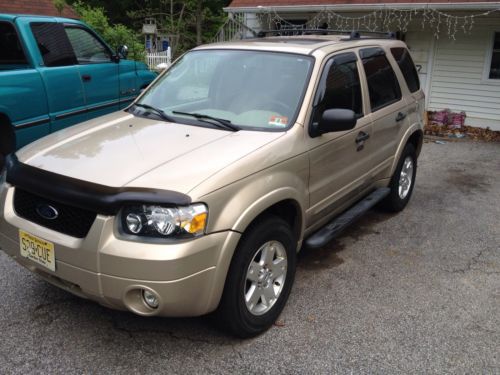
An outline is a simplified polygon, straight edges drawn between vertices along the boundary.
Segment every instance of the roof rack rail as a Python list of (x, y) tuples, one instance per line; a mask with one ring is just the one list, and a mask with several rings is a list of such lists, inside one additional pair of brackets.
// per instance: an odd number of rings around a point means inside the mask
[(282, 36), (316, 35), (347, 35), (348, 37), (341, 40), (352, 40), (361, 39), (365, 34), (372, 35), (380, 35), (377, 37), (368, 37), (375, 39), (396, 39), (396, 32), (387, 32), (365, 31), (347, 30), (325, 29), (281, 29), (279, 30), (264, 30), (257, 33), (257, 38), (264, 38), (271, 35)]

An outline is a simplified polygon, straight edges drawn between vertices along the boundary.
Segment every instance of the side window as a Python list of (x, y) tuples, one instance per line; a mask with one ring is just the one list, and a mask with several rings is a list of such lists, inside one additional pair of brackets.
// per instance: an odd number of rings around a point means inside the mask
[(2, 66), (9, 65), (27, 65), (28, 63), (23, 51), (22, 46), (19, 39), (16, 31), (13, 25), (7, 22), (0, 22), (0, 71), (2, 68)]
[(56, 23), (50, 23), (31, 23), (31, 29), (35, 37), (36, 41), (44, 62), (45, 66), (50, 67), (76, 65), (76, 59), (71, 45), (67, 37), (62, 24)]
[(383, 50), (379, 48), (368, 48), (360, 51), (361, 56), (364, 68), (366, 74), (372, 112), (382, 108), (398, 101), (401, 99), (401, 92), (397, 78)]
[(82, 28), (76, 27), (66, 27), (65, 30), (69, 40), (72, 46), (79, 64), (85, 64), (109, 62), (111, 61), (111, 54), (108, 48), (107, 48), (93, 35), (88, 31)]
[(409, 52), (406, 48), (391, 48), (391, 52), (397, 63), (404, 77), (406, 82), (409, 89), (411, 93), (418, 91), (420, 87), (419, 77), (412, 59)]
[(361, 89), (358, 71), (356, 63), (357, 59), (355, 53), (345, 53), (334, 57), (327, 64), (326, 69), (322, 78), (315, 102), (315, 108), (313, 118), (313, 122), (318, 122), (326, 109), (352, 109), (360, 118), (363, 114)]
[(490, 63), (488, 78), (491, 79), (500, 79), (500, 32), (495, 32), (494, 36), (493, 47), (491, 58), (491, 65)]

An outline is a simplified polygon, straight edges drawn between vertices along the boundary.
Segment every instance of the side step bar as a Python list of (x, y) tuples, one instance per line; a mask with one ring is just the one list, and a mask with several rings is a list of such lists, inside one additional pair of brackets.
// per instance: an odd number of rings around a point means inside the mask
[(319, 230), (305, 241), (306, 248), (318, 248), (324, 246), (335, 238), (347, 227), (360, 218), (363, 214), (374, 206), (390, 193), (390, 188), (384, 187), (376, 190), (357, 203), (349, 209)]

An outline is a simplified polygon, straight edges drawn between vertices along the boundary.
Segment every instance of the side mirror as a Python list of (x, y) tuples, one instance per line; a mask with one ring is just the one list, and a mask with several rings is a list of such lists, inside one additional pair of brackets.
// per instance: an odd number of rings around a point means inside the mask
[(118, 56), (119, 56), (124, 59), (126, 59), (128, 55), (128, 47), (125, 45), (120, 45), (122, 46), (118, 47), (117, 52)]
[(343, 131), (350, 130), (354, 128), (357, 122), (357, 120), (355, 112), (349, 109), (329, 109), (325, 110), (319, 123), (313, 123), (312, 136), (316, 137), (326, 133), (339, 131)]

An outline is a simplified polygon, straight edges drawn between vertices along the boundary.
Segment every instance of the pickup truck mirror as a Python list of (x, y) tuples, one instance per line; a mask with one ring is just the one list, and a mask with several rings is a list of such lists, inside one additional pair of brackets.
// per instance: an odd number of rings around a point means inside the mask
[(316, 136), (326, 133), (340, 131), (344, 131), (349, 130), (355, 127), (357, 120), (355, 112), (349, 109), (329, 109), (325, 110), (320, 121), (316, 126), (315, 133)]
[(122, 58), (125, 59), (127, 58), (128, 54), (128, 47), (126, 45), (122, 45), (118, 47), (117, 51), (117, 55)]

